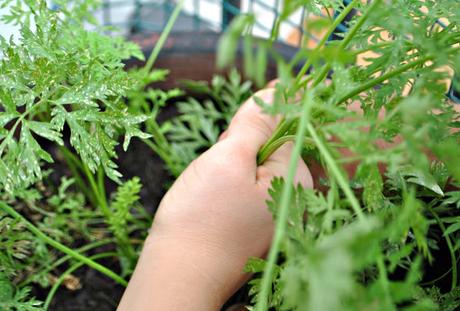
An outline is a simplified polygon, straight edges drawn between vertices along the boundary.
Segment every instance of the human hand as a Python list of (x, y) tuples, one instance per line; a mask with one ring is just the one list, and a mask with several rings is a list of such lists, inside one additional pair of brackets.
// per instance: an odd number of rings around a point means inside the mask
[[(120, 305), (118, 310), (218, 310), (225, 301), (241, 286), (248, 277), (243, 271), (244, 265), (250, 257), (263, 257), (269, 248), (274, 228), (273, 219), (267, 208), (266, 203), (271, 180), (276, 176), (286, 177), (293, 144), (287, 143), (276, 151), (262, 166), (257, 166), (256, 161), (258, 151), (269, 138), (275, 129), (278, 122), (277, 118), (263, 114), (253, 99), (249, 99), (238, 111), (227, 130), (216, 144), (194, 161), (190, 165), (177, 180), (162, 200), (136, 270)], [(305, 163), (299, 158), (295, 182), (307, 187), (313, 187), (312, 177)], [(255, 94), (268, 102), (273, 101), (274, 89), (266, 89)]]

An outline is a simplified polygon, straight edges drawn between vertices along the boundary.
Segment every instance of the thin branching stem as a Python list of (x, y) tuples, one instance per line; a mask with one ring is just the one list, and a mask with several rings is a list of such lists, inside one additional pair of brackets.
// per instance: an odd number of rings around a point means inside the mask
[[(292, 152), (285, 184), (283, 188), (276, 224), (274, 236), (268, 256), (267, 263), (262, 277), (260, 294), (255, 309), (257, 311), (266, 311), (268, 306), (268, 298), (271, 286), (274, 269), (278, 256), (282, 239), (285, 231), (288, 213), (293, 190), (292, 184), (295, 176), (298, 161), (304, 142), (304, 138), (308, 128), (311, 107), (313, 104), (313, 92), (311, 89), (304, 92), (302, 103), (302, 110), (296, 134), (295, 144)], [(354, 36), (373, 10), (380, 4), (381, 0), (375, 0), (369, 7), (343, 40), (340, 46), (343, 50)], [(341, 180), (343, 188), (347, 189), (346, 195), (355, 211), (361, 220), (365, 217), (356, 198), (350, 188), (348, 184), (337, 168), (339, 175), (339, 185)], [(323, 69), (314, 80), (312, 89), (322, 81), (327, 73), (330, 65), (326, 64)], [(357, 4), (357, 2), (352, 1), (349, 6), (353, 4)]]
[(95, 179), (93, 174), (87, 166), (87, 165), (83, 164), (83, 168), (90, 185), (91, 188), (98, 202), (99, 207), (102, 213), (106, 218), (107, 219), (109, 219), (110, 215), (110, 211), (108, 206), (107, 199), (104, 195), (100, 193), (98, 184), (97, 183)]
[(121, 277), (116, 273), (108, 268), (96, 262), (76, 251), (51, 238), (44, 233), (38, 228), (30, 222), (23, 216), (17, 212), (10, 206), (0, 201), (0, 208), (8, 214), (15, 219), (24, 223), (28, 230), (34, 234), (40, 239), (51, 246), (60, 251), (83, 263), (109, 277), (118, 283), (124, 286), (127, 286), (127, 282)]
[[(336, 29), (356, 6), (361, 0), (354, 0), (344, 8), (340, 14), (334, 21), (320, 41), (316, 46), (312, 52), (313, 55), (317, 54), (320, 50), (326, 43), (329, 38)], [(298, 92), (302, 80), (304, 76), (313, 63), (313, 58), (310, 57), (307, 61), (303, 66), (297, 75), (294, 85), (294, 89), (292, 93)]]
[[(107, 239), (98, 240), (85, 245), (77, 249), (75, 249), (76, 252), (83, 253), (96, 248), (115, 242), (115, 239), (111, 238), (107, 238)], [(53, 262), (51, 265), (47, 266), (44, 270), (40, 272), (41, 274), (45, 275), (64, 263), (73, 258), (69, 255), (65, 255)], [(20, 283), (18, 287), (23, 287), (33, 281), (33, 279), (28, 278), (30, 279), (26, 279), (23, 283)]]
[[(48, 293), (47, 297), (44, 304), (44, 310), (48, 310), (54, 296), (58, 289), (70, 274), (84, 265), (84, 263), (80, 262), (73, 265), (63, 273), (62, 273), (56, 281), (51, 289)], [(114, 252), (107, 252), (105, 253), (97, 254), (88, 258), (92, 260), (95, 260), (110, 257), (114, 257), (118, 256), (118, 254)]]
[[(295, 140), (295, 135), (287, 135), (280, 137), (274, 141), (269, 146), (268, 144), (268, 148), (264, 149), (259, 152), (257, 161), (258, 165), (260, 165), (266, 161), (275, 151), (287, 142), (291, 141), (292, 142), (296, 141)], [(304, 140), (304, 144), (313, 144), (313, 141), (309, 138), (305, 137)]]
[(82, 164), (78, 157), (77, 157), (64, 146), (59, 146), (59, 149), (66, 163), (72, 174), (72, 176), (75, 180), (76, 184), (85, 195), (90, 202), (93, 206), (97, 206), (97, 200), (94, 193), (89, 189), (83, 178), (79, 172), (83, 172)]
[[(420, 66), (433, 59), (435, 57), (432, 55), (426, 55), (401, 66), (380, 76), (365, 83), (357, 87), (350, 91), (339, 99), (336, 103), (337, 104), (343, 103), (347, 100), (352, 98), (357, 95), (378, 85), (390, 79), (414, 68)], [(459, 48), (451, 48), (447, 53), (458, 53), (460, 50)]]
[(308, 131), (325, 162), (328, 167), (330, 172), (334, 177), (340, 187), (344, 193), (352, 208), (360, 220), (364, 220), (365, 216), (361, 208), (360, 204), (358, 200), (354, 194), (346, 178), (333, 157), (311, 123), (308, 123), (307, 126)]

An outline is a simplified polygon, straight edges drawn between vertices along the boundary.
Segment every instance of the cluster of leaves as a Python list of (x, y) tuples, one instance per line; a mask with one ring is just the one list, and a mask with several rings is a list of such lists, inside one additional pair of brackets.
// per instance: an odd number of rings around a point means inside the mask
[[(270, 105), (256, 100), (268, 113), (284, 115), (277, 132), (260, 151), (259, 162), (267, 158), (284, 141), (293, 139), (311, 166), (317, 160), (327, 175), (324, 192), (292, 186), (294, 165), (285, 180), (274, 179), (269, 206), (278, 225), (268, 260), (252, 259), (247, 268), (258, 275), (251, 283), (255, 310), (264, 311), (271, 307), (280, 310), (454, 310), (460, 306), (457, 265), (460, 249), (460, 193), (455, 187), (460, 183), (459, 125), (460, 115), (447, 100), (444, 79), (453, 77), (444, 68), (459, 72), (460, 6), (457, 0), (344, 1), (334, 0), (285, 0), (269, 40), (265, 42), (244, 38), (245, 73), (259, 85), (263, 84), (268, 54), (278, 62), (280, 80), (276, 87), (276, 102)], [(49, 10), (45, 1), (7, 0), (2, 5), (12, 5), (11, 13), (2, 20), (22, 25), (19, 41), (1, 39), (0, 82), (0, 234), (0, 305), (2, 309), (41, 310), (41, 303), (27, 297), (31, 283), (52, 286), (44, 307), (48, 306), (58, 286), (84, 262), (121, 283), (132, 272), (139, 250), (132, 237), (143, 238), (149, 223), (145, 210), (138, 203), (141, 184), (137, 178), (122, 183), (114, 160), (121, 135), (125, 135), (123, 147), (127, 148), (132, 137), (139, 137), (162, 158), (174, 177), (202, 151), (215, 142), (237, 108), (250, 94), (251, 83), (242, 81), (236, 71), (231, 72), (228, 81), (218, 76), (209, 84), (192, 82), (191, 87), (211, 98), (201, 103), (193, 98), (178, 104), (180, 116), (160, 126), (155, 119), (168, 101), (183, 94), (178, 90), (164, 92), (147, 88), (151, 83), (165, 78), (168, 72), (160, 70), (151, 71), (158, 50), (154, 51), (145, 68), (125, 71), (123, 61), (131, 57), (144, 58), (138, 47), (121, 39), (86, 31), (82, 25), (95, 22), (88, 12), (97, 5), (97, 1), (59, 0), (57, 11)], [(303, 6), (312, 12), (343, 10), (335, 22), (330, 16), (321, 23), (329, 27), (326, 37), (312, 50), (302, 48), (292, 60), (286, 61), (272, 48), (284, 19)], [(239, 16), (221, 41), (219, 63), (223, 65), (233, 62), (240, 35), (249, 33), (255, 16)], [(61, 157), (73, 175), (55, 189), (49, 184), (44, 164)], [(349, 30), (341, 40), (325, 43), (334, 27), (353, 7), (361, 12), (347, 22)], [(93, 259), (115, 256), (120, 260), (121, 276), (99, 265)], [(427, 273), (445, 254), (452, 263), (440, 277)], [(106, 194), (104, 175), (121, 184), (112, 198)], [(98, 253), (91, 257), (81, 255), (109, 243), (117, 252)], [(366, 52), (373, 52), (362, 64), (355, 63)], [(293, 75), (294, 67), (300, 62), (304, 64), (297, 76)], [(60, 147), (56, 150), (45, 147), (50, 142)], [(61, 258), (54, 248), (67, 254)], [(446, 278), (451, 286), (440, 286)], [(440, 21), (445, 24), (445, 28), (434, 26)], [(32, 222), (27, 221), (16, 212), (26, 215)], [(77, 239), (89, 244), (79, 247)], [(74, 251), (63, 244), (75, 246)]]
[[(101, 165), (111, 179), (118, 181), (120, 176), (112, 159), (116, 156), (114, 148), (118, 143), (117, 138), (120, 133), (126, 133), (124, 147), (126, 148), (131, 137), (143, 135), (136, 126), (146, 120), (147, 116), (130, 114), (123, 100), (128, 90), (136, 83), (123, 68), (123, 60), (133, 56), (142, 59), (143, 55), (135, 44), (126, 42), (121, 38), (111, 38), (98, 33), (86, 31), (81, 23), (76, 22), (76, 14), (80, 15), (90, 5), (84, 1), (72, 2), (71, 6), (61, 0), (61, 9), (57, 11), (49, 9), (46, 1), (17, 1), (10, 15), (2, 17), (4, 21), (15, 21), (21, 24), (19, 41), (0, 39), (2, 58), (0, 65), (0, 97), (3, 111), (0, 120), (0, 185), (10, 192), (19, 186), (27, 186), (42, 178), (41, 161), (53, 162), (52, 157), (36, 139), (41, 137), (60, 145), (64, 144), (62, 134), (66, 125), (70, 130), (70, 144), (93, 173)], [(6, 1), (5, 6), (12, 1)]]
[[(23, 301), (29, 292), (31, 283), (39, 284), (43, 287), (50, 286), (55, 273), (60, 273), (56, 263), (59, 253), (47, 247), (45, 243), (28, 230), (22, 222), (8, 216), (2, 211), (0, 215), (0, 230), (1, 234), (0, 245), (0, 272), (1, 278), (0, 285), (12, 289), (5, 290), (5, 305), (4, 310), (30, 310), (25, 307), (39, 306), (34, 299)], [(94, 241), (107, 235), (93, 224), (102, 217), (97, 210), (88, 208), (85, 198), (81, 193), (72, 191), (70, 189), (74, 181), (64, 178), (57, 190), (39, 183), (32, 188), (18, 192), (13, 200), (8, 193), (2, 192), (2, 201), (14, 206), (18, 210), (32, 218), (41, 230), (57, 241), (64, 243), (70, 243), (76, 240), (83, 240)]]
[[(123, 276), (132, 274), (140, 249), (141, 243), (130, 241), (134, 237), (140, 242), (147, 233), (151, 218), (139, 203), (139, 193), (141, 186), (139, 179), (135, 178), (120, 185), (109, 204), (110, 213), (107, 220), (99, 208), (93, 207), (86, 202), (85, 196), (75, 187), (74, 180), (63, 178), (57, 190), (39, 184), (30, 189), (21, 191), (14, 200), (8, 198), (10, 194), (2, 193), (4, 201), (33, 220), (38, 228), (56, 241), (65, 244), (71, 245), (78, 241), (78, 251), (90, 251), (99, 247), (114, 244), (118, 252), (113, 254), (119, 259)], [(61, 274), (63, 266), (67, 265), (72, 267), (71, 257), (67, 255), (62, 257), (59, 252), (50, 247), (27, 229), (24, 223), (1, 212), (0, 217), (0, 274), (1, 278), (0, 285), (12, 288), (10, 297), (5, 300), (5, 310), (30, 310), (26, 308), (20, 309), (21, 304), (39, 306), (35, 299), (24, 300), (32, 284), (38, 284), (44, 288), (57, 285), (56, 280)], [(10, 306), (10, 301), (18, 303)], [(108, 226), (100, 226), (105, 222)]]
[(249, 81), (243, 81), (237, 70), (233, 68), (230, 72), (227, 79), (222, 76), (216, 75), (212, 80), (209, 86), (207, 82), (186, 81), (185, 86), (198, 95), (206, 96), (208, 98), (200, 102), (198, 99), (191, 97), (185, 101), (177, 103), (179, 115), (163, 125), (164, 131), (170, 143), (171, 152), (176, 158), (177, 171), (180, 172), (184, 170), (193, 159), (217, 142), (219, 136), (227, 127), (236, 111), (251, 94), (251, 89), (252, 83)]
[[(252, 282), (254, 310), (262, 311), (270, 307), (280, 310), (450, 310), (459, 308), (457, 263), (460, 255), (458, 240), (459, 228), (458, 194), (460, 158), (459, 114), (446, 95), (448, 87), (445, 81), (453, 78), (452, 72), (460, 71), (460, 36), (459, 21), (460, 4), (456, 1), (377, 1), (349, 1), (346, 8), (341, 1), (285, 1), (284, 12), (276, 23), (270, 40), (275, 42), (279, 30), (275, 28), (295, 10), (305, 5), (315, 7), (317, 11), (340, 7), (342, 12), (335, 21), (326, 17), (325, 25), (330, 25), (325, 37), (312, 51), (303, 47), (290, 63), (278, 59), (280, 81), (276, 87), (276, 99), (273, 105), (256, 100), (269, 113), (280, 113), (284, 117), (274, 135), (261, 150), (259, 160), (263, 161), (286, 139), (295, 140), (299, 157), (303, 148), (307, 163), (313, 166), (318, 162), (326, 174), (324, 193), (292, 186), (294, 174), (288, 174), (286, 181), (274, 180), (269, 204), (278, 226), (267, 261), (255, 258), (249, 262), (247, 270), (261, 275)], [(220, 51), (222, 65), (234, 58), (223, 48), (237, 45), (238, 33), (246, 35), (255, 19), (245, 16), (237, 19), (222, 40)], [(359, 11), (347, 24), (349, 31), (334, 41), (327, 40), (338, 22), (344, 19), (352, 9)], [(438, 265), (444, 255), (452, 263), (438, 279), (428, 281), (432, 267)], [(299, 59), (304, 61), (302, 70), (294, 77), (294, 65)], [(243, 52), (245, 58), (253, 58), (249, 49)], [(450, 286), (441, 285), (446, 279)]]

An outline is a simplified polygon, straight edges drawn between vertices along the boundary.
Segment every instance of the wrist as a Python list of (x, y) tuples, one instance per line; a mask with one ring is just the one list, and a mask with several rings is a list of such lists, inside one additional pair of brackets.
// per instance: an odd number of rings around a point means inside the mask
[(245, 262), (239, 263), (219, 247), (196, 239), (184, 238), (184, 236), (164, 235), (153, 231), (146, 240), (141, 256), (132, 279), (120, 305), (120, 311), (123, 305), (129, 306), (138, 305), (140, 310), (144, 308), (154, 310), (183, 310), (186, 305), (188, 310), (219, 310), (229, 297), (239, 288), (246, 278), (243, 269)]
[(188, 287), (196, 287), (196, 291), (201, 291), (208, 301), (212, 301), (220, 307), (224, 304), (237, 289), (247, 280), (248, 274), (243, 271), (248, 258), (241, 258), (223, 245), (212, 242), (205, 237), (200, 238), (199, 235), (181, 232), (176, 234), (172, 233), (167, 235), (154, 230), (147, 239), (143, 251), (146, 257), (156, 258), (160, 265), (164, 266), (168, 266), (170, 270), (174, 270), (188, 280)]

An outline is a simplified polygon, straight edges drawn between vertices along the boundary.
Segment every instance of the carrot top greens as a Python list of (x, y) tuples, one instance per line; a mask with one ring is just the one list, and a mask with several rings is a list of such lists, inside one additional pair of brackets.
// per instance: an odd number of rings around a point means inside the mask
[[(166, 78), (168, 71), (152, 69), (183, 5), (180, 1), (144, 67), (126, 70), (124, 62), (131, 58), (146, 60), (138, 46), (120, 37), (107, 36), (91, 14), (99, 1), (59, 0), (52, 11), (46, 1), (4, 0), (1, 5), (10, 7), (10, 14), (1, 17), (3, 21), (20, 25), (19, 38), (0, 38), (0, 271), (0, 310), (47, 310), (58, 288), (84, 264), (124, 286), (133, 270), (152, 217), (139, 201), (142, 186), (139, 177), (124, 181), (117, 166), (118, 144), (127, 150), (132, 138), (140, 139), (162, 159), (172, 176), (177, 176), (203, 150), (214, 144), (238, 107), (251, 95), (252, 85), (264, 86), (267, 62), (276, 61), (279, 76), (274, 104), (255, 98), (267, 113), (283, 115), (277, 130), (259, 152), (258, 163), (262, 163), (285, 142), (293, 141), (295, 145), (287, 178), (273, 180), (268, 206), (276, 221), (276, 230), (267, 259), (251, 258), (245, 269), (256, 274), (250, 282), (251, 310), (457, 310), (460, 306), (458, 263), (460, 252), (460, 171), (459, 126), (460, 114), (446, 94), (451, 84), (456, 84), (460, 66), (460, 3), (456, 0), (345, 1), (331, 0), (285, 0), (268, 40), (257, 40), (250, 35), (257, 16), (239, 15), (219, 41), (218, 66), (231, 66), (241, 46), (246, 82), (235, 69), (226, 77), (215, 77), (211, 83), (189, 82), (187, 86), (207, 94), (208, 100), (188, 99), (177, 104), (180, 115), (159, 125), (156, 118), (167, 102), (184, 94), (181, 90), (155, 90), (148, 85)], [(311, 13), (329, 12), (317, 25), (325, 27), (324, 36), (314, 49), (301, 46), (293, 59), (283, 59), (274, 47), (284, 20), (303, 6)], [(303, 157), (310, 167), (321, 166), (324, 174), (318, 185), (322, 190), (305, 189), (293, 183), (297, 158)], [(34, 296), (37, 286), (50, 289), (43, 300)], [(116, 259), (118, 269), (110, 269), (102, 264), (109, 257)], [(61, 182), (56, 184), (55, 167), (63, 165)], [(344, 22), (348, 32), (335, 34), (336, 25)], [(109, 181), (115, 182), (117, 189), (112, 195), (108, 192)], [(311, 24), (307, 22), (304, 37), (308, 37)], [(329, 40), (332, 34), (340, 40)], [(89, 23), (95, 30), (86, 30)]]

